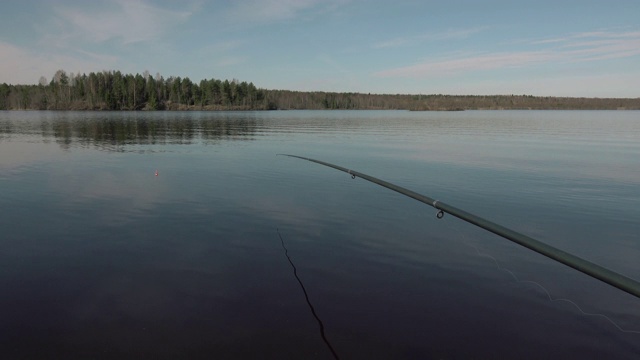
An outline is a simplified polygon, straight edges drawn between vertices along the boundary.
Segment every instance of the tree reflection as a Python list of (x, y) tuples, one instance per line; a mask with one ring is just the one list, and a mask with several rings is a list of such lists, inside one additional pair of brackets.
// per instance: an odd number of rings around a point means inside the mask
[(126, 151), (126, 146), (145, 145), (182, 144), (187, 145), (204, 141), (209, 142), (240, 140), (251, 140), (255, 135), (256, 129), (259, 125), (257, 119), (232, 116), (219, 116), (198, 118), (191, 116), (178, 116), (165, 116), (121, 117), (107, 116), (101, 117), (57, 116), (53, 119), (42, 119), (36, 125), (33, 121), (17, 122), (4, 121), (0, 127), (0, 137), (7, 137), (17, 134), (41, 134), (44, 143), (53, 140), (64, 149), (68, 149), (72, 147), (94, 147), (101, 150), (110, 151)]

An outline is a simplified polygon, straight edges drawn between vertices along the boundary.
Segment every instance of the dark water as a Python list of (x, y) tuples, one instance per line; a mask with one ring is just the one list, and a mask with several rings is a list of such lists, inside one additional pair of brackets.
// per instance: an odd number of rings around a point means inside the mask
[(5, 358), (332, 358), (279, 239), (279, 232), (330, 344), (341, 359), (406, 358), (421, 359), (494, 358), (638, 358), (640, 354), (640, 300), (449, 216), (437, 221), (434, 209), (387, 190), (323, 166), (275, 155), (290, 153), (331, 162), (390, 181), (462, 208), (640, 280), (640, 112), (525, 111), (432, 113), (428, 112), (289, 112), (204, 113), (0, 112), (0, 354)]

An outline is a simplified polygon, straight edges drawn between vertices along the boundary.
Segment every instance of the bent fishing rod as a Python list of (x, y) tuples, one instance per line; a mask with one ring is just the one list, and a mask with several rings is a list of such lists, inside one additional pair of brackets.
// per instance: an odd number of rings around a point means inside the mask
[(640, 282), (601, 266), (515, 231), (440, 201), (402, 187), (368, 175), (336, 165), (322, 161), (295, 155), (285, 154), (276, 154), (309, 161), (347, 173), (354, 179), (358, 177), (397, 192), (433, 207), (438, 210), (437, 218), (441, 219), (445, 213), (452, 215), (466, 222), (470, 223), (547, 257), (558, 262), (575, 269), (591, 277), (602, 281), (634, 296), (640, 298)]

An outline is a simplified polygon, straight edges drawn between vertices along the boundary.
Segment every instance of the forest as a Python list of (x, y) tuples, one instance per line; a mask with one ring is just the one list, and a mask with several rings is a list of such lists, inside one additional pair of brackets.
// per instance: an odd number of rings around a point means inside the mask
[(270, 110), (321, 109), (386, 110), (441, 111), (514, 109), (585, 110), (640, 110), (640, 98), (545, 97), (526, 95), (513, 95), (371, 94), (310, 91), (271, 90), (258, 88), (251, 82), (234, 80), (205, 79), (196, 84), (187, 77), (183, 78), (172, 76), (165, 78), (158, 73), (153, 77), (147, 70), (141, 74), (124, 74), (119, 71), (107, 71), (76, 74), (58, 70), (49, 81), (42, 75), (37, 85), (18, 85), (0, 84), (0, 110)]

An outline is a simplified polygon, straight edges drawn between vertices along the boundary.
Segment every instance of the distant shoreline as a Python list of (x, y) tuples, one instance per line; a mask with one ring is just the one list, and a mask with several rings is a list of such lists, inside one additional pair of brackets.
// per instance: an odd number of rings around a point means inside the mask
[(189, 78), (171, 77), (166, 79), (157, 74), (153, 77), (148, 74), (123, 74), (118, 71), (105, 71), (96, 73), (69, 75), (59, 69), (49, 83), (43, 76), (38, 85), (14, 85), (0, 84), (0, 110), (41, 110), (142, 111), (153, 110), (237, 111), (258, 110), (397, 110), (430, 111), (499, 110), (640, 110), (640, 98), (599, 98), (514, 95), (375, 94), (340, 92), (273, 90), (258, 88), (252, 83), (213, 79), (193, 83)]
[(640, 108), (565, 108), (561, 109), (555, 108), (478, 108), (456, 109), (395, 109), (391, 108), (387, 109), (361, 109), (357, 108), (347, 109), (318, 109), (314, 108), (306, 109), (301, 108), (291, 109), (246, 109), (238, 108), (234, 109), (224, 108), (218, 109), (194, 107), (181, 108), (174, 109), (81, 109), (0, 109), (0, 111), (18, 112), (25, 111), (31, 112), (50, 111), (58, 112), (71, 111), (104, 112), (183, 112), (199, 111), (206, 112), (230, 112), (253, 111), (265, 112), (276, 111), (371, 111), (399, 111), (422, 112), (453, 112), (476, 111), (638, 111)]
[[(459, 96), (449, 95), (423, 96), (428, 100), (410, 101), (405, 100), (417, 95), (368, 95), (345, 93), (301, 93), (313, 97), (317, 97), (321, 94), (332, 96), (348, 98), (352, 96), (377, 97), (384, 99), (385, 105), (372, 107), (342, 106), (325, 107), (317, 104), (304, 108), (297, 103), (289, 101), (286, 95), (277, 97), (266, 104), (242, 105), (187, 105), (168, 101), (157, 104), (155, 108), (146, 103), (141, 103), (135, 108), (124, 107), (118, 108), (110, 108), (102, 104), (92, 105), (82, 102), (76, 101), (71, 104), (58, 104), (57, 106), (23, 107), (16, 106), (0, 107), (0, 110), (13, 111), (140, 111), (144, 112), (153, 111), (238, 111), (313, 110), (401, 110), (421, 112), (495, 111), (506, 110), (602, 110), (640, 110), (640, 99), (594, 98), (565, 98), (514, 96)], [(477, 106), (476, 102), (494, 102), (494, 105), (484, 104)]]

